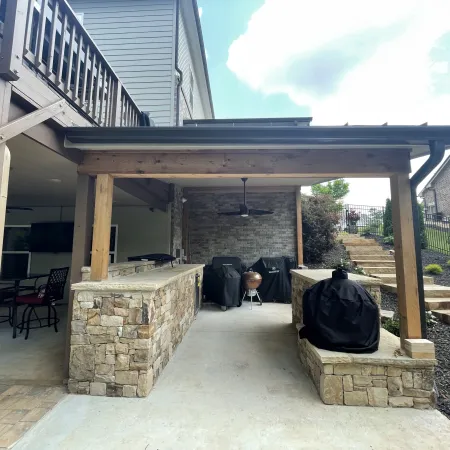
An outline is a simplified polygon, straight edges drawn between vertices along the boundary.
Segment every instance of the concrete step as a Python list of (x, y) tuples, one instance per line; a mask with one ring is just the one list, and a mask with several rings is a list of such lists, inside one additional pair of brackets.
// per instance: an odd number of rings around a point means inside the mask
[(394, 267), (395, 269), (395, 261), (378, 260), (372, 259), (374, 260), (368, 260), (352, 259), (352, 262), (358, 266), (365, 268), (366, 267)]
[(426, 298), (425, 301), (425, 306), (427, 310), (449, 310), (450, 308), (450, 298)]
[(432, 311), (433, 315), (434, 315), (443, 322), (449, 324), (450, 324), (450, 310), (434, 310)]
[[(387, 284), (395, 284), (396, 282), (396, 275), (394, 274), (372, 274), (373, 277), (378, 278)], [(424, 276), (423, 278), (424, 282), (424, 285), (433, 285), (434, 281), (433, 277)], [(365, 268), (363, 269), (367, 272)]]
[(396, 271), (395, 266), (392, 267), (388, 267), (384, 266), (382, 267), (364, 267), (365, 272), (370, 274), (371, 275), (375, 276), (378, 274), (391, 274), (395, 275)]
[(386, 254), (377, 254), (373, 255), (367, 254), (369, 255), (356, 254), (355, 256), (354, 254), (354, 259), (361, 260), (365, 260), (390, 261), (394, 261), (394, 259), (392, 255)]
[[(438, 285), (424, 285), (425, 297), (428, 299), (433, 298), (446, 298), (450, 297), (450, 287)], [(382, 287), (385, 290), (390, 292), (397, 293), (397, 288), (396, 284), (383, 284)]]

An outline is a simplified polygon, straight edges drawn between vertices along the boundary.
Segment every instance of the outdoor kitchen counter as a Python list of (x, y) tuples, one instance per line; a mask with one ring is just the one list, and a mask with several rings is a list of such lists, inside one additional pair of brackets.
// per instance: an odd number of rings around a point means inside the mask
[(146, 272), (136, 273), (132, 275), (120, 276), (110, 279), (98, 282), (89, 281), (85, 281), (78, 283), (72, 285), (72, 290), (77, 291), (155, 291), (186, 276), (203, 270), (204, 265), (198, 264), (183, 264), (185, 265), (166, 266), (161, 268), (157, 268)]
[[(138, 262), (112, 265), (108, 280), (96, 282), (86, 280), (71, 286), (74, 293), (72, 313), (70, 347), (69, 380), (68, 386), (70, 393), (117, 397), (146, 397), (188, 330), (201, 304), (202, 292), (203, 265), (179, 265), (156, 268), (150, 263)], [(83, 273), (89, 275), (86, 269)]]

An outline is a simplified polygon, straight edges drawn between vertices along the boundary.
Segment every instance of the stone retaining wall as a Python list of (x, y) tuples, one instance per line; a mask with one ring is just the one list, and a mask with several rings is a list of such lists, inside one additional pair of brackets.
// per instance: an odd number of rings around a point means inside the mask
[(75, 291), (71, 332), (69, 388), (70, 393), (120, 397), (146, 397), (160, 374), (192, 323), (195, 312), (196, 284), (196, 273), (200, 276), (198, 280), (201, 287), (202, 269), (192, 272), (157, 290), (132, 292), (84, 291)]
[(315, 385), (323, 402), (329, 405), (368, 406), (379, 407), (413, 407), (419, 409), (427, 409), (435, 406), (434, 380), (434, 360), (411, 360), (407, 363), (403, 360), (396, 363), (394, 357), (388, 365), (386, 361), (372, 364), (342, 363), (324, 364), (318, 357), (314, 347), (305, 339), (299, 340), (298, 345), (300, 359)]

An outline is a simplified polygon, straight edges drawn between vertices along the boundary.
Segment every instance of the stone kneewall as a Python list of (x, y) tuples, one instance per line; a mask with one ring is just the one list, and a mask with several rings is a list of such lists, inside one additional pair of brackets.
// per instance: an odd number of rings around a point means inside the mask
[[(303, 303), (302, 301), (304, 292), (311, 287), (314, 283), (308, 280), (306, 280), (294, 274), (292, 277), (292, 323), (295, 325), (299, 324), (303, 324)], [(379, 307), (381, 306), (381, 292), (379, 286), (369, 286), (364, 286), (364, 288), (372, 295)]]
[(314, 353), (310, 344), (306, 339), (298, 340), (300, 359), (316, 387), (323, 402), (329, 405), (365, 406), (382, 407), (405, 407), (421, 409), (427, 409), (435, 407), (434, 376), (434, 367), (429, 365), (424, 367), (422, 362), (417, 362), (417, 367), (411, 365), (374, 365), (341, 363), (323, 364)]
[[(118, 263), (109, 265), (108, 272), (108, 280), (113, 279), (117, 277), (122, 277), (136, 274), (137, 273), (141, 273), (161, 268), (162, 267), (170, 265), (170, 263), (166, 264), (157, 264), (153, 261), (135, 261), (137, 262)], [(82, 281), (90, 281), (90, 275), (91, 271), (90, 267), (82, 267)]]
[[(85, 394), (116, 397), (146, 397), (193, 321), (195, 312), (196, 284), (196, 273), (191, 273), (155, 291), (145, 292), (120, 293), (84, 291), (77, 291), (75, 294), (71, 327), (71, 340), (69, 374), (69, 391), (74, 394)], [(201, 287), (202, 271), (198, 271), (199, 279)]]

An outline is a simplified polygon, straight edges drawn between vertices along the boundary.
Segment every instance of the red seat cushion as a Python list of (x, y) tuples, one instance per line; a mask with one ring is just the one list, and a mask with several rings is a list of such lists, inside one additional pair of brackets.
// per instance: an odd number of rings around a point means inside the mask
[(38, 297), (38, 294), (27, 294), (29, 295), (24, 295), (16, 297), (16, 303), (18, 304), (37, 305), (41, 305), (43, 302), (43, 298)]

